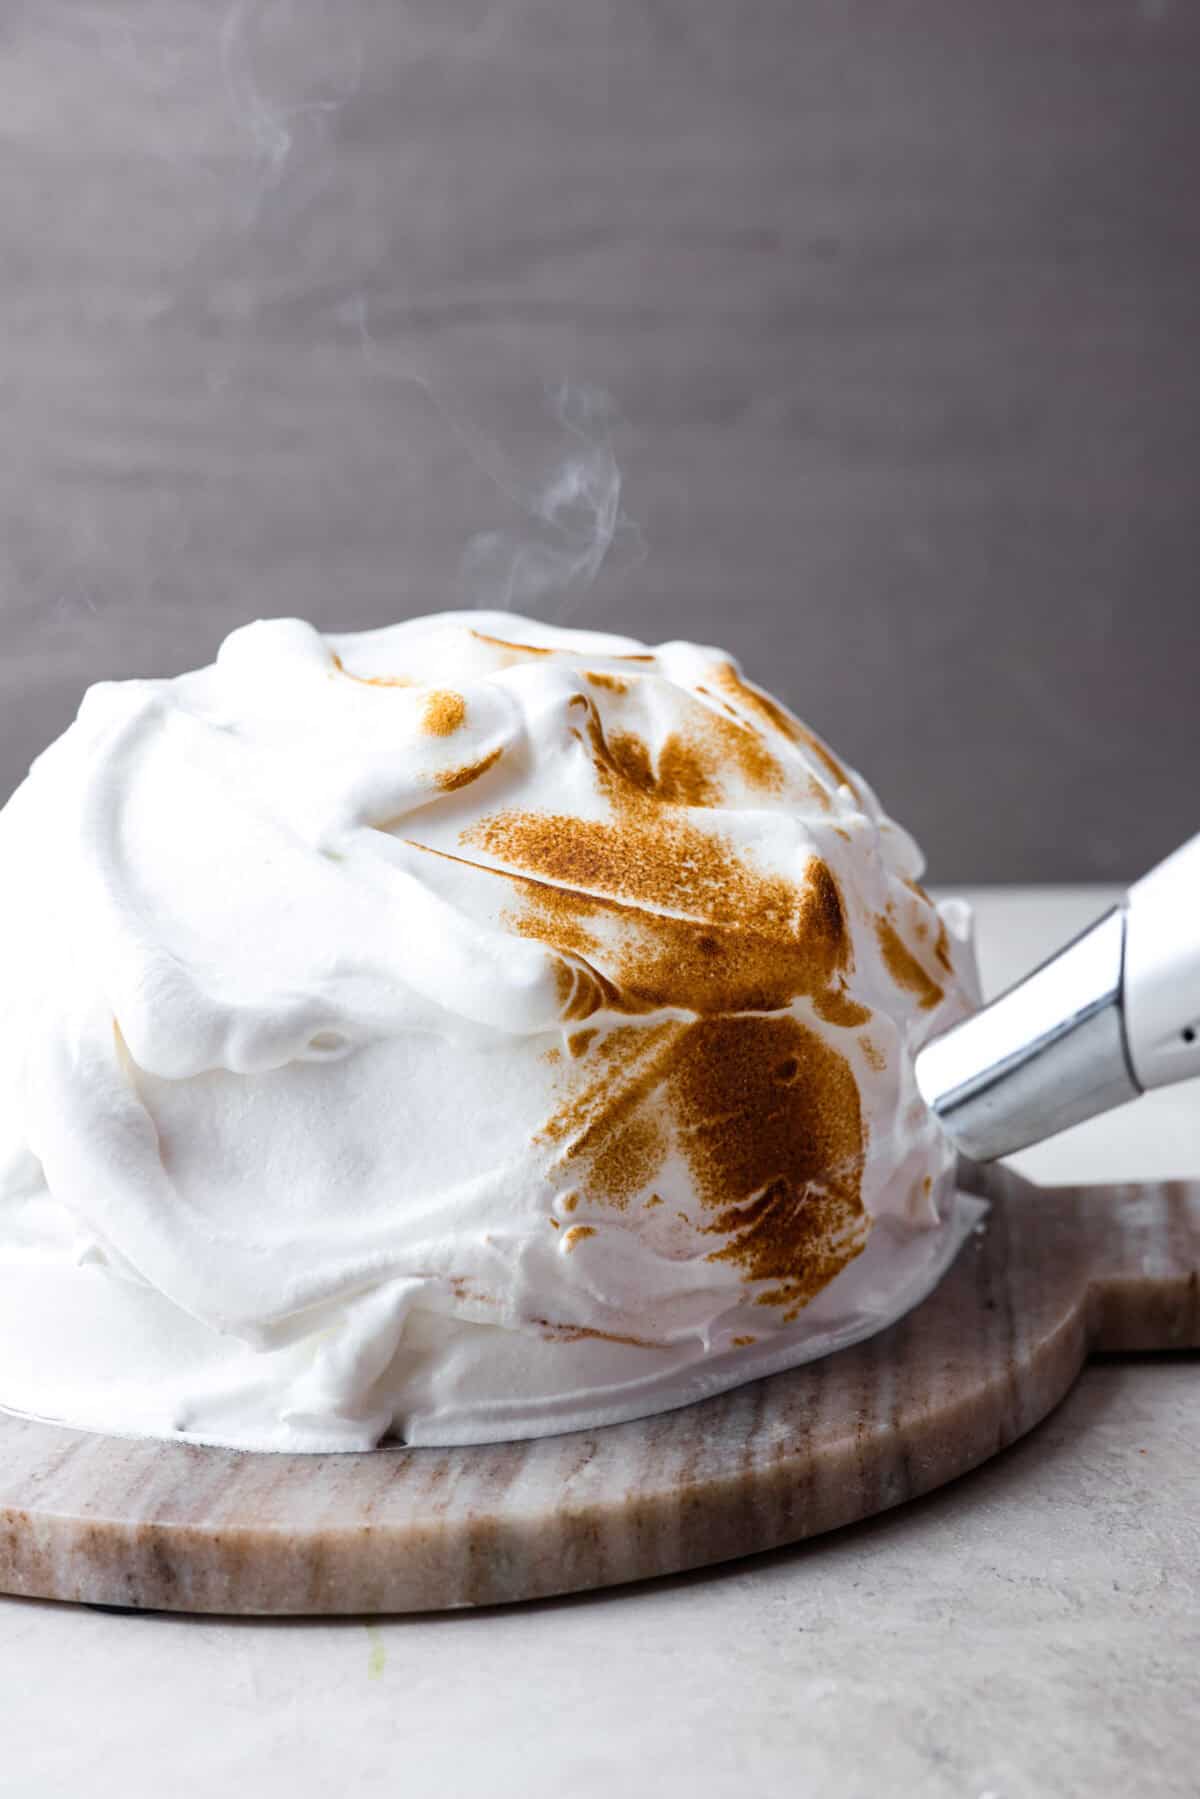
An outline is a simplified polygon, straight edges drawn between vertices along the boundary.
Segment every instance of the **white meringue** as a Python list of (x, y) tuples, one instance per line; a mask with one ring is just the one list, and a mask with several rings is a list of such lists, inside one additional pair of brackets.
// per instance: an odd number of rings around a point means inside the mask
[(0, 1406), (88, 1428), (268, 1450), (366, 1449), (388, 1436), (417, 1444), (476, 1442), (591, 1426), (681, 1404), (879, 1330), (924, 1295), (949, 1262), (974, 1212), (953, 1194), (953, 1156), (916, 1094), (912, 1053), (978, 998), (965, 909), (934, 906), (917, 885), (921, 856), (863, 781), (715, 650), (679, 642), (658, 646), (475, 611), (435, 616), (361, 634), (324, 636), (299, 620), (255, 623), (230, 636), (212, 667), (179, 678), (99, 684), (0, 816)]

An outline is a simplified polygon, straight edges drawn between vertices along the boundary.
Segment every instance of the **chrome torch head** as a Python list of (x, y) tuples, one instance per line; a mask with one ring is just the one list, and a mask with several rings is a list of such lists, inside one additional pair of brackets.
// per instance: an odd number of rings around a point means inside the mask
[(1126, 912), (1123, 907), (1110, 912), (1042, 966), (989, 1005), (928, 1043), (918, 1054), (915, 1073), (922, 1096), (960, 1152), (980, 1162), (1006, 1156), (1138, 1096), (1127, 1044), (1123, 997)]

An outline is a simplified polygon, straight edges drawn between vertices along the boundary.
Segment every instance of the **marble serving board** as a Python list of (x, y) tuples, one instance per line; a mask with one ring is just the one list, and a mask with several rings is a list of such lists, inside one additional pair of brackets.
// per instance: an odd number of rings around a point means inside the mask
[(1039, 1190), (1006, 1170), (968, 1170), (966, 1183), (992, 1200), (990, 1215), (934, 1295), (888, 1331), (834, 1356), (674, 1412), (623, 1425), (530, 1442), (447, 1450), (398, 1448), (357, 1455), (271, 1456), (98, 1436), (0, 1414), (0, 1592), (137, 1608), (244, 1614), (392, 1613), (500, 1603), (596, 1588), (697, 1567), (806, 1538), (916, 1497), (971, 1469), (1031, 1429), (1067, 1392), (1090, 1352), (1200, 1348), (1200, 1182)]

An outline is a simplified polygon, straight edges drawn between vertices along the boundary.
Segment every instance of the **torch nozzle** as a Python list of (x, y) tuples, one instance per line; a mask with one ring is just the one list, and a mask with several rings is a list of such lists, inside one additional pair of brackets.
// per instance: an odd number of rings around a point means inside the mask
[(1008, 1155), (1139, 1096), (1141, 1090), (1133, 1075), (1127, 1041), (1123, 999), (1126, 914), (1121, 906), (1099, 920), (1063, 950), (986, 1007), (928, 1043), (916, 1058), (916, 1077), (923, 1097), (958, 1150), (976, 1160), (988, 1161)]

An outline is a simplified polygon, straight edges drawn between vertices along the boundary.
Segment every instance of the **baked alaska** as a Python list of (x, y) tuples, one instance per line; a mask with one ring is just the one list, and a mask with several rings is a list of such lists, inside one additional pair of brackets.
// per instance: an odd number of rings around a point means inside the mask
[(858, 775), (717, 649), (559, 629), (506, 614), (470, 611), (337, 636), (295, 620), (260, 621), (230, 635), (213, 666), (178, 678), (99, 683), (0, 815), (0, 1407), (89, 1429), (288, 1452), (478, 1442), (591, 1427), (683, 1404), (840, 1347), (888, 1324), (921, 1298), (944, 1271), (977, 1212), (954, 1192), (954, 1158), (917, 1094), (913, 1052), (977, 1000), (965, 908), (934, 905), (918, 883), (921, 855)]

